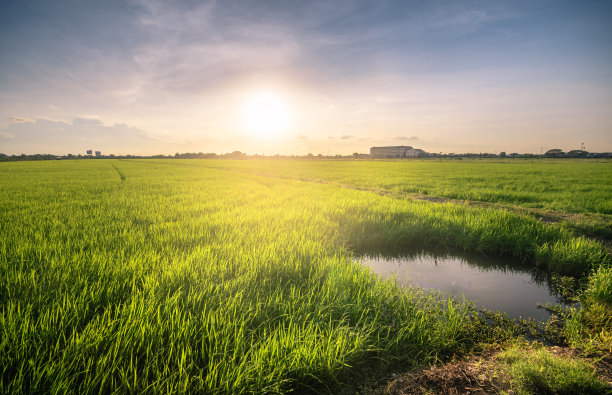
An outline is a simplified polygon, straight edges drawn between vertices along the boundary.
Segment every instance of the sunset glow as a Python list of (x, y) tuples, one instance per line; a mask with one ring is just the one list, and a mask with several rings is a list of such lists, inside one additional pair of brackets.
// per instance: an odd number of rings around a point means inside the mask
[(408, 145), (434, 153), (506, 152), (539, 153), (556, 147), (563, 150), (612, 151), (612, 24), (612, 1), (511, 2), (394, 0), (381, 2), (363, 0), (288, 2), (118, 0), (62, 2), (32, 0), (0, 2), (0, 152), (7, 154), (77, 154), (91, 148), (114, 154), (173, 154), (177, 152), (234, 152), (299, 155), (368, 153), (370, 147)]
[(264, 138), (277, 136), (280, 134), (289, 132), (292, 120), (293, 112), (284, 98), (278, 94), (271, 92), (258, 92), (250, 96), (246, 99), (241, 113), (244, 129), (248, 133)]

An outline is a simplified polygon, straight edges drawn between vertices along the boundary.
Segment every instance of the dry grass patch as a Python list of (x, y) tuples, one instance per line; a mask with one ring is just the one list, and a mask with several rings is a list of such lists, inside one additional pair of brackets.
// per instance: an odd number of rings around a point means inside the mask
[(513, 347), (504, 351), (489, 352), (479, 356), (471, 356), (467, 359), (397, 376), (389, 383), (375, 393), (396, 395), (413, 394), (489, 394), (494, 393), (519, 394), (609, 394), (612, 390), (612, 372), (610, 355), (596, 360), (581, 357), (579, 351), (575, 349), (556, 347), (517, 348)]

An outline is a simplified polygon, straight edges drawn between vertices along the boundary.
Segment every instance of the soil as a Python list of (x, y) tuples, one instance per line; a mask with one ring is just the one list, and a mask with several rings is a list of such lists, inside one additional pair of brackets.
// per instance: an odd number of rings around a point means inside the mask
[(382, 388), (375, 392), (375, 394), (403, 395), (408, 394), (442, 394), (446, 395), (465, 394), (485, 394), (498, 393), (503, 390), (509, 391), (508, 379), (501, 376), (500, 372), (496, 371), (494, 354), (471, 356), (466, 360), (433, 367), (419, 371), (405, 373), (397, 376)]
[[(513, 393), (509, 381), (509, 377), (502, 372), (497, 363), (497, 354), (501, 351), (495, 351), (477, 355), (473, 355), (462, 361), (454, 362), (417, 371), (409, 372), (394, 376), (391, 381), (377, 389), (374, 394), (380, 395), (385, 394), (394, 395), (417, 394), (441, 394), (445, 395), (466, 394), (497, 394), (504, 390), (509, 394)], [(595, 366), (598, 375), (612, 386), (612, 356), (609, 354), (603, 358), (594, 359), (586, 358)], [(555, 346), (547, 349), (552, 353), (560, 356), (583, 357), (580, 351), (575, 349)]]

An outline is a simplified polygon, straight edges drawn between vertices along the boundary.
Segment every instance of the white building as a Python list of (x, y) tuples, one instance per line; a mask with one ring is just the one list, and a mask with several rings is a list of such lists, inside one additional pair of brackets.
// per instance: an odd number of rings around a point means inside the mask
[(395, 158), (416, 157), (425, 156), (427, 153), (420, 149), (415, 149), (410, 146), (387, 146), (383, 147), (370, 147), (370, 156), (376, 158)]

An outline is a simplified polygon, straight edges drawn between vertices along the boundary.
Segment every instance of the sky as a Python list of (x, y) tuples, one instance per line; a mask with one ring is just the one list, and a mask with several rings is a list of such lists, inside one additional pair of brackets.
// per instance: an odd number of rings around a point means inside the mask
[(53, 1), (3, 0), (0, 4), (0, 153), (84, 154), (87, 149), (101, 150), (105, 154), (172, 154), (176, 152), (230, 152), (238, 150), (250, 154), (337, 154), (368, 153), (371, 146), (408, 145), (430, 152), (457, 153), (501, 152), (538, 153), (553, 148), (580, 149), (582, 144), (592, 153), (612, 150), (612, 1), (531, 0), (527, 1), (348, 1), (258, 0), (231, 1), (83, 0)]

